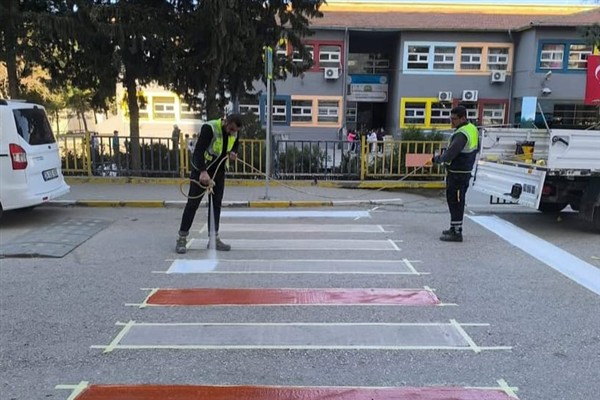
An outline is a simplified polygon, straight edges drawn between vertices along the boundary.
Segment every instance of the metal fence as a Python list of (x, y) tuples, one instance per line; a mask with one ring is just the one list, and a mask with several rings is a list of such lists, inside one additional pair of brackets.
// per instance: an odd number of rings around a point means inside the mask
[[(296, 180), (306, 179), (335, 180), (404, 179), (417, 180), (441, 180), (444, 172), (437, 166), (423, 167), (424, 160), (434, 153), (439, 153), (446, 142), (432, 141), (396, 141), (390, 140), (368, 143), (363, 138), (362, 142), (290, 140), (273, 141), (271, 170), (273, 179)], [(61, 135), (57, 138), (61, 152), (63, 173), (69, 176), (116, 176), (165, 177), (187, 177), (191, 168), (191, 150), (185, 141), (176, 142), (169, 138), (140, 137), (140, 168), (132, 169), (130, 138), (117, 136), (84, 133)], [(266, 140), (240, 139), (237, 162), (230, 163), (228, 174), (232, 178), (253, 179), (262, 179), (266, 170)]]

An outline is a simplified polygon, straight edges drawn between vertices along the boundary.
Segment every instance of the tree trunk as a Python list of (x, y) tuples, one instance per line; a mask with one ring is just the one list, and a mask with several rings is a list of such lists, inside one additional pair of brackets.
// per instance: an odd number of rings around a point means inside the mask
[(127, 99), (129, 112), (130, 126), (130, 143), (131, 169), (137, 172), (141, 171), (140, 147), (139, 114), (139, 108), (137, 98), (137, 86), (135, 78), (131, 77), (126, 72), (125, 85), (127, 92)]
[(17, 31), (17, 22), (19, 19), (19, 0), (8, 0), (8, 18), (6, 18), (7, 23), (5, 27), (6, 60), (8, 79), (8, 94), (10, 98), (14, 99), (19, 97), (19, 83), (17, 69), (17, 50), (16, 52), (18, 38)]
[(221, 113), (219, 111), (218, 103), (216, 98), (217, 90), (216, 91), (217, 83), (217, 79), (215, 75), (211, 74), (206, 87), (205, 99), (207, 116), (208, 120), (216, 119), (221, 117)]

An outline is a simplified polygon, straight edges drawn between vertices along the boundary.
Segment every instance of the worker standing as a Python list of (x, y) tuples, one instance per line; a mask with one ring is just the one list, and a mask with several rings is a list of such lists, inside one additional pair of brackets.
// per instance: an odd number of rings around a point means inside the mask
[[(195, 145), (192, 157), (192, 166), (188, 199), (182, 217), (178, 238), (176, 242), (176, 252), (182, 254), (187, 252), (187, 238), (197, 210), (205, 193), (205, 189), (192, 181), (198, 181), (205, 187), (211, 187), (212, 193), (209, 197), (209, 205), (208, 220), (209, 234), (213, 231), (212, 226), (214, 222), (216, 249), (220, 251), (229, 251), (231, 246), (222, 242), (218, 235), (222, 200), (224, 192), (226, 166), (227, 160), (235, 161), (237, 157), (237, 149), (239, 144), (238, 133), (243, 124), (241, 114), (232, 114), (224, 118), (209, 121), (202, 125), (198, 139)], [(211, 204), (214, 211), (214, 221), (211, 221)]]
[(441, 155), (437, 155), (432, 158), (432, 163), (445, 165), (447, 173), (446, 186), (446, 196), (451, 219), (450, 229), (443, 231), (440, 240), (451, 242), (463, 242), (462, 229), (465, 205), (465, 198), (478, 149), (479, 137), (477, 127), (467, 120), (467, 109), (463, 106), (457, 106), (451, 110), (451, 122), (454, 132), (450, 139), (448, 147)]

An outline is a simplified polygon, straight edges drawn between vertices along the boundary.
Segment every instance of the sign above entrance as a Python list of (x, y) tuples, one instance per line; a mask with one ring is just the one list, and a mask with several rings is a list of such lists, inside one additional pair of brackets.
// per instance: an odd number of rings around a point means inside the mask
[(388, 79), (386, 75), (356, 74), (351, 74), (348, 79), (349, 83), (348, 87), (347, 100), (357, 102), (387, 102), (388, 96)]

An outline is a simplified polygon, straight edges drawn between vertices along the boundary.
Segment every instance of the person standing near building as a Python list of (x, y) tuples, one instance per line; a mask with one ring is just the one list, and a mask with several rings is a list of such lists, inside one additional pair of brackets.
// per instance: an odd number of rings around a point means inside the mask
[[(238, 133), (243, 124), (241, 114), (232, 114), (223, 119), (212, 120), (202, 125), (192, 156), (192, 168), (190, 178), (190, 185), (187, 202), (182, 216), (178, 238), (176, 242), (176, 253), (185, 254), (187, 250), (187, 238), (197, 210), (206, 190), (192, 181), (198, 181), (205, 187), (212, 185), (211, 180), (214, 181), (213, 192), (209, 197), (208, 228), (209, 233), (213, 231), (212, 224), (214, 223), (214, 228), (216, 244), (216, 249), (220, 251), (229, 251), (231, 246), (222, 242), (218, 234), (219, 230), (220, 215), (225, 183), (225, 172), (227, 160), (235, 161), (237, 157), (237, 149), (239, 144)], [(214, 212), (214, 222), (210, 212), (211, 205)]]
[(445, 165), (447, 173), (446, 186), (446, 196), (451, 219), (450, 229), (443, 231), (440, 240), (451, 242), (463, 242), (462, 229), (465, 205), (465, 198), (478, 149), (479, 136), (477, 127), (467, 120), (467, 109), (463, 106), (457, 106), (451, 110), (451, 124), (455, 130), (450, 139), (448, 149), (440, 155), (433, 156), (431, 163)]
[(178, 126), (178, 125), (175, 124), (173, 128), (172, 135), (172, 141), (173, 157), (174, 157), (176, 161), (175, 166), (178, 170), (179, 166), (179, 145), (181, 138), (181, 131)]

